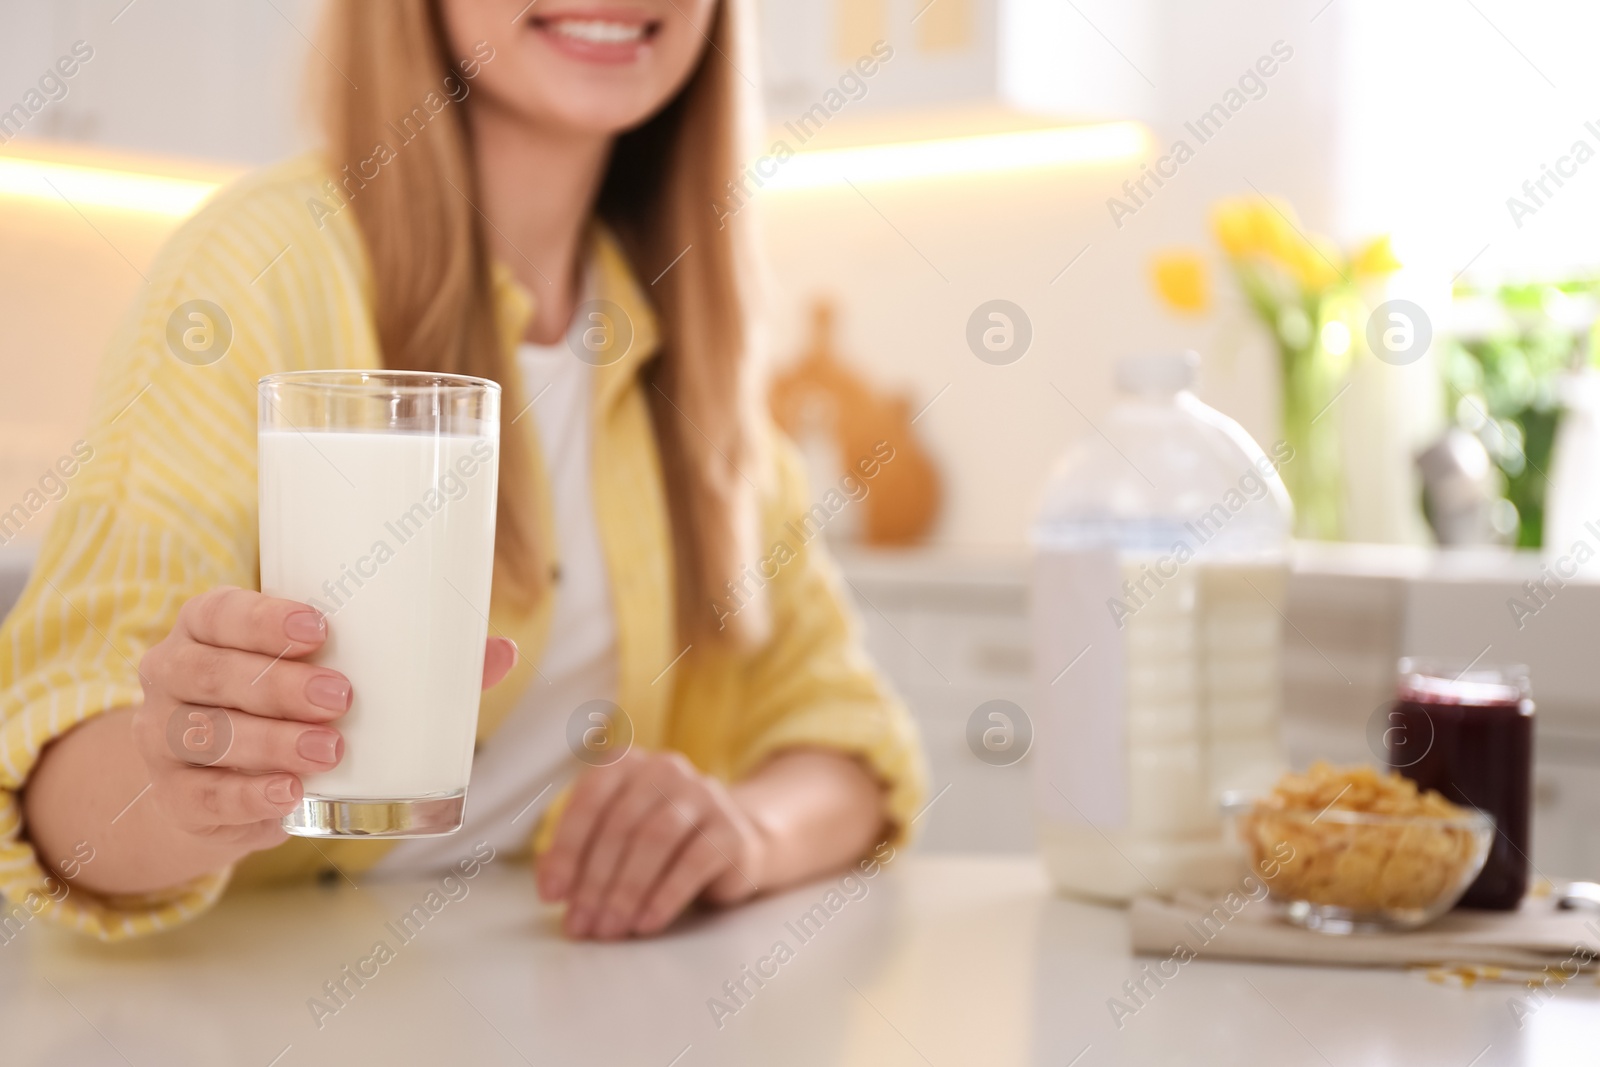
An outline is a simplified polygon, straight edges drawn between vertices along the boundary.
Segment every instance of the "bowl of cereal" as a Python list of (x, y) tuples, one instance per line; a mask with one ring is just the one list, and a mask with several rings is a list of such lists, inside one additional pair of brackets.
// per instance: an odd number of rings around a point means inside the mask
[(1286, 774), (1266, 796), (1229, 795), (1223, 805), (1253, 863), (1289, 921), (1310, 929), (1339, 934), (1411, 930), (1425, 925), (1449, 910), (1465, 892), (1484, 865), (1495, 832), (1492, 818), (1475, 809), (1461, 807), (1399, 775), (1363, 766), (1338, 768), (1320, 760), (1304, 773)]

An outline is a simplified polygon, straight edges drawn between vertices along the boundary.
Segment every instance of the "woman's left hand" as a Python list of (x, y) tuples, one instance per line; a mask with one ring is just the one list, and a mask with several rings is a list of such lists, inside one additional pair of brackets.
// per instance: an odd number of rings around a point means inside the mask
[(631, 751), (611, 765), (589, 769), (578, 781), (561, 818), (553, 844), (537, 865), (539, 896), (548, 901), (567, 901), (564, 929), (569, 937), (607, 940), (659, 932), (699, 896), (718, 904), (738, 902), (757, 893), (767, 846), (764, 833), (719, 781), (698, 771), (681, 753)]

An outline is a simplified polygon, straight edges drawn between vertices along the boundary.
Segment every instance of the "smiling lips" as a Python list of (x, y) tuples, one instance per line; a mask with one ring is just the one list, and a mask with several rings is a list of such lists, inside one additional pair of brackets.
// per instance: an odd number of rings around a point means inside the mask
[(622, 10), (582, 10), (545, 16), (535, 15), (529, 21), (530, 25), (556, 49), (569, 57), (588, 62), (607, 64), (623, 64), (637, 61), (661, 28), (661, 21), (648, 18), (639, 13)]

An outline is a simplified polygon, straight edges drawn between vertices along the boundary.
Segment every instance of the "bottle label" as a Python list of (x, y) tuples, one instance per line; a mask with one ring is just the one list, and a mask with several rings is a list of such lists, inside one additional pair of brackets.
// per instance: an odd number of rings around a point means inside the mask
[(1068, 823), (1087, 823), (1103, 831), (1128, 827), (1129, 803), (1124, 639), (1111, 606), (1120, 596), (1121, 569), (1116, 549), (1105, 548), (1042, 551), (1035, 554), (1032, 597), (1036, 702), (1036, 802), (1045, 816)]
[(1281, 560), (1178, 562), (1175, 557), (1088, 547), (1040, 550), (1034, 558), (1035, 728), (1036, 803), (1043, 818), (1068, 824), (1088, 825), (1105, 835), (1126, 830), (1148, 841), (1213, 839), (1220, 831), (1218, 797), (1229, 790), (1264, 791), (1284, 765), (1278, 733), (1279, 660), (1287, 571)]

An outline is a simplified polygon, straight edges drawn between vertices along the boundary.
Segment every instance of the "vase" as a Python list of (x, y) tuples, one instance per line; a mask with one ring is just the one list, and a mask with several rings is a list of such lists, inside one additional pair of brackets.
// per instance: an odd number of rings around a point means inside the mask
[(1292, 459), (1279, 470), (1295, 507), (1295, 536), (1300, 539), (1337, 540), (1343, 538), (1343, 477), (1339, 420), (1329, 412), (1347, 378), (1349, 331), (1344, 331), (1345, 351), (1332, 352), (1324, 342), (1324, 324), (1344, 316), (1329, 316), (1329, 309), (1313, 303), (1310, 314), (1298, 305), (1288, 305), (1280, 315), (1274, 337), (1279, 351), (1282, 388), (1282, 420), (1285, 439), (1292, 449)]

